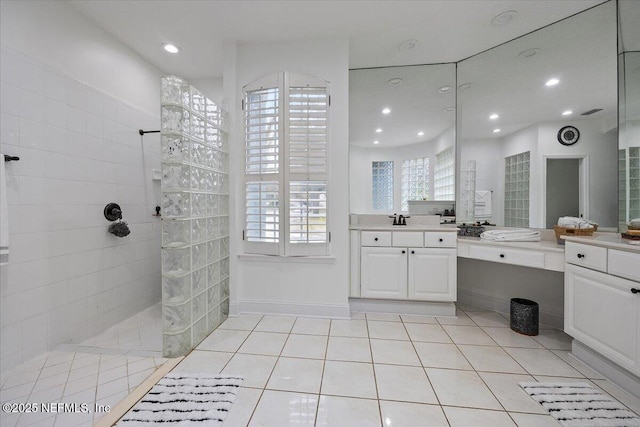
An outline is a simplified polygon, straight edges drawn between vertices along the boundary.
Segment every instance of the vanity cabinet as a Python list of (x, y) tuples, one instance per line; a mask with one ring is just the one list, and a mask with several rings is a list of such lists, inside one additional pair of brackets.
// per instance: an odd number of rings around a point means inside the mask
[(457, 293), (456, 288), (457, 259), (456, 252), (456, 233), (450, 232), (382, 231), (384, 232), (362, 231), (360, 241), (360, 292), (359, 296), (367, 298), (404, 299), (445, 302), (455, 302)]
[(640, 267), (640, 254), (567, 241), (565, 257), (565, 332), (592, 349), (635, 374), (640, 376)]

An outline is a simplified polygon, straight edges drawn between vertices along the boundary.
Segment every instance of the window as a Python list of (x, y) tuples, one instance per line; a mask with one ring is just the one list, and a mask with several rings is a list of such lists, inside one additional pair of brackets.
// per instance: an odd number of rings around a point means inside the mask
[(408, 200), (424, 200), (428, 199), (429, 193), (429, 158), (416, 158), (418, 159), (404, 160), (402, 170), (402, 200), (401, 211), (408, 211)]
[(394, 161), (372, 161), (372, 191), (373, 209), (389, 211), (393, 210), (394, 198), (393, 200), (394, 184), (393, 176), (394, 172)]
[(454, 165), (455, 161), (453, 147), (449, 147), (436, 155), (436, 162), (434, 174), (434, 200), (455, 200), (455, 178)]
[(328, 254), (327, 185), (327, 131), (329, 98), (327, 82), (316, 78), (285, 73), (281, 73), (254, 82), (243, 89), (243, 100), (245, 135), (245, 252), (287, 256)]

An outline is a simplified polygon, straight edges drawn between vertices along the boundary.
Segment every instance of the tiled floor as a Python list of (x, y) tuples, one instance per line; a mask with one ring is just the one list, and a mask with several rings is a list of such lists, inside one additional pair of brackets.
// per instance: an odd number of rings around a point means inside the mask
[(99, 336), (88, 340), (79, 345), (65, 345), (29, 361), (2, 375), (0, 382), (0, 402), (39, 403), (57, 402), (87, 404), (91, 412), (69, 413), (44, 413), (40, 411), (36, 413), (12, 414), (3, 411), (0, 415), (1, 427), (20, 426), (59, 426), (63, 427), (90, 426), (105, 413), (94, 411), (95, 405), (108, 405), (112, 407), (126, 396), (163, 363), (161, 344), (160, 314), (158, 305), (144, 311), (109, 329)]
[(608, 392), (636, 412), (640, 412), (640, 402), (602, 378), (599, 374), (572, 358), (569, 337), (559, 331), (544, 328), (536, 338), (519, 335), (509, 329), (508, 319), (497, 313), (466, 308), (455, 318), (437, 318), (380, 314), (356, 314), (351, 321), (296, 317), (245, 315), (229, 319), (175, 368), (174, 372), (192, 372), (225, 373), (245, 376), (245, 381), (224, 426), (335, 426), (346, 427), (369, 426), (519, 426), (558, 426), (557, 422), (550, 416), (517, 385), (523, 381), (577, 381), (591, 383)]

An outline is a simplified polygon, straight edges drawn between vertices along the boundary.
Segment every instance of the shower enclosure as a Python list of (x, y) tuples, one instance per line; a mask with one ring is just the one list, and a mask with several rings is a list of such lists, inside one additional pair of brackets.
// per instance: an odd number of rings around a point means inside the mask
[(162, 157), (162, 289), (163, 351), (165, 357), (175, 357), (187, 354), (229, 315), (229, 188), (227, 139), (224, 127), (226, 120), (220, 108), (183, 79), (172, 76), (162, 78), (161, 135)]

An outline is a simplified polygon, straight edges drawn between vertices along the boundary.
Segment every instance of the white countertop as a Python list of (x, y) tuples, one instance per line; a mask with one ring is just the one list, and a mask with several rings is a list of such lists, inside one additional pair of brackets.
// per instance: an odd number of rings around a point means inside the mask
[(621, 237), (620, 233), (601, 233), (595, 232), (593, 236), (562, 236), (566, 241), (603, 247), (608, 248), (640, 253), (640, 240), (624, 239)]
[(464, 236), (458, 236), (458, 243), (468, 244), (493, 246), (508, 247), (518, 249), (537, 250), (564, 253), (564, 246), (559, 244), (555, 240), (543, 240), (535, 242), (519, 242), (497, 241), (484, 240), (478, 237)]
[(451, 232), (457, 232), (457, 229), (454, 224), (450, 225), (436, 225), (414, 224), (402, 226), (367, 224), (361, 224), (357, 225), (351, 225), (349, 230), (392, 231), (400, 232), (405, 231), (428, 231)]

